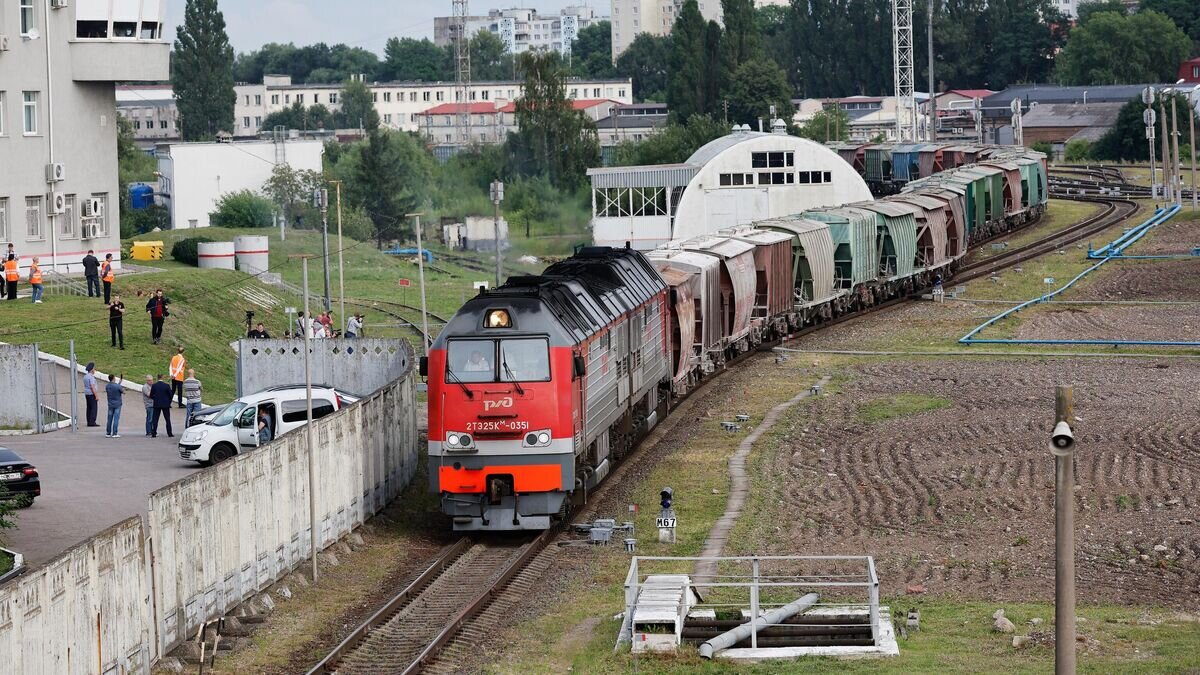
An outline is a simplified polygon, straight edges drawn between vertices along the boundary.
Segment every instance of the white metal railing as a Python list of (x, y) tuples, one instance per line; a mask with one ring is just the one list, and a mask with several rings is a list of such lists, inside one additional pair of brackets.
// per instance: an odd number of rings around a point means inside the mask
[[(758, 631), (776, 625), (755, 621), (767, 611), (780, 608), (808, 592), (857, 595), (858, 601), (823, 599), (814, 606), (822, 608), (840, 608), (854, 612), (866, 610), (872, 642), (878, 647), (881, 637), (879, 594), (879, 580), (872, 556), (765, 556), (675, 557), (633, 556), (624, 584), (625, 613), (617, 644), (632, 641), (639, 595), (650, 576), (692, 573), (693, 568), (704, 566), (725, 571), (693, 577), (692, 584), (705, 588), (705, 597), (689, 607), (680, 606), (678, 626), (682, 627), (687, 614), (699, 610), (733, 610), (750, 609), (751, 647), (757, 647)], [(787, 598), (776, 597), (783, 591), (789, 591)]]

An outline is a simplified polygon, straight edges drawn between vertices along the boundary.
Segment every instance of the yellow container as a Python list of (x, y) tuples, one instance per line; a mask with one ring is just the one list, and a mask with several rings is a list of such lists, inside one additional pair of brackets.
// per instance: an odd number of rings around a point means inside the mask
[(140, 241), (132, 243), (131, 253), (131, 257), (136, 260), (161, 260), (163, 253), (163, 241)]

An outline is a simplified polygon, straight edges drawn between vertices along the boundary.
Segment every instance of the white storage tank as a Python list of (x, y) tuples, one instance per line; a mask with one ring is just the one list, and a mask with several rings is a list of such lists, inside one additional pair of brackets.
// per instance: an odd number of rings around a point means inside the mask
[(235, 270), (235, 247), (233, 242), (200, 242), (197, 247), (198, 259), (198, 267), (205, 269), (220, 269)]
[(247, 235), (236, 237), (234, 243), (237, 263), (240, 270), (249, 274), (258, 274), (269, 270), (269, 238), (265, 236), (252, 236)]

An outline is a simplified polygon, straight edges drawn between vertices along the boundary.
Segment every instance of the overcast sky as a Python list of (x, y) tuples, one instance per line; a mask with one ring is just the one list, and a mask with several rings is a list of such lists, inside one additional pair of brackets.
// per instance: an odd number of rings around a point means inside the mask
[[(452, 0), (219, 0), (219, 6), (224, 14), (230, 39), (236, 52), (251, 51), (269, 42), (292, 43), (300, 45), (322, 42), (330, 44), (342, 43), (367, 48), (381, 54), (386, 40), (393, 36), (432, 39), (433, 17), (451, 15)], [(523, 2), (511, 0), (470, 0), (470, 14), (486, 14), (489, 9), (516, 6), (533, 7), (544, 13), (555, 13), (568, 5), (589, 5), (596, 8), (598, 14), (608, 15), (610, 0), (527, 0)], [(174, 27), (182, 22), (186, 0), (167, 0), (169, 39), (174, 40)]]

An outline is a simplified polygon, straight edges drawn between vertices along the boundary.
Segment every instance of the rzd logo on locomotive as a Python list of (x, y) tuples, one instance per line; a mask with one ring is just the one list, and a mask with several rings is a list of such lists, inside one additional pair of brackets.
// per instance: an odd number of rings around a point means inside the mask
[(507, 397), (495, 400), (483, 400), (485, 412), (496, 409), (505, 408), (512, 408), (514, 404), (512, 397)]

